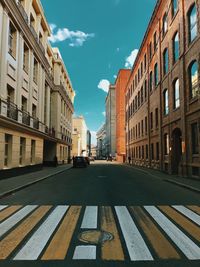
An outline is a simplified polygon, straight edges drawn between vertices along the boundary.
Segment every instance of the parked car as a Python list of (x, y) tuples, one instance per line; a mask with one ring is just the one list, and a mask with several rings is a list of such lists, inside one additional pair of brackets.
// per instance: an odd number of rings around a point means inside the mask
[(79, 156), (77, 156), (73, 158), (73, 166), (74, 168), (81, 167), (87, 167), (88, 164), (85, 158), (86, 157)]
[(89, 157), (85, 157), (85, 159), (88, 165), (90, 165), (90, 158)]

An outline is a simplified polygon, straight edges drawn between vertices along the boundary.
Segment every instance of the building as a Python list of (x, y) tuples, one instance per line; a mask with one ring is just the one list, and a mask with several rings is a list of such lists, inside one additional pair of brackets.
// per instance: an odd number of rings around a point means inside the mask
[(97, 147), (93, 145), (91, 147), (91, 156), (95, 158), (96, 160), (97, 154)]
[(59, 163), (67, 162), (70, 153), (72, 142), (71, 136), (72, 126), (72, 120), (74, 96), (75, 96), (70, 79), (63, 62), (58, 49), (52, 49), (48, 42), (48, 38), (51, 34), (49, 26), (44, 15), (43, 9), (39, 0), (35, 1), (29, 0), (12, 0), (8, 1), (0, 0), (0, 105), (0, 167), (1, 177), (7, 176), (18, 167), (17, 173), (23, 172), (27, 169), (37, 169), (44, 162), (51, 165), (57, 157)]
[(87, 131), (87, 156), (90, 156), (91, 154), (91, 133), (88, 129)]
[(96, 153), (97, 159), (106, 158), (107, 154), (106, 147), (106, 133), (105, 124), (103, 124), (103, 125), (97, 132), (97, 148)]
[[(78, 116), (73, 118), (73, 129), (72, 144), (73, 142), (72, 149), (72, 156), (87, 156), (87, 131), (88, 131), (85, 120), (83, 116)], [(77, 142), (78, 140), (78, 144)]]
[(173, 0), (159, 0), (156, 5), (131, 73), (126, 89), (126, 154), (132, 158), (132, 163), (138, 165), (149, 167), (165, 171), (171, 174), (200, 177), (200, 94), (199, 86), (200, 68), (199, 64), (200, 52), (200, 19), (199, 14), (200, 2), (192, 0), (183, 1)]
[(109, 156), (115, 157), (116, 155), (116, 102), (115, 87), (114, 85), (110, 85), (108, 93), (106, 99), (106, 126), (105, 124), (106, 132), (106, 155)]
[(119, 162), (125, 162), (126, 153), (125, 136), (125, 90), (130, 74), (131, 71), (127, 69), (121, 69), (119, 72), (115, 82), (116, 98), (116, 151), (117, 155), (116, 155), (118, 163)]

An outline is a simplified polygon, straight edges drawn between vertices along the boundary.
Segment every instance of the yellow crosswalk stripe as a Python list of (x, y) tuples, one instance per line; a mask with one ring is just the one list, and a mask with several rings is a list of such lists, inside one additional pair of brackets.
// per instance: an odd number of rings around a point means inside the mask
[(16, 228), (1, 241), (0, 242), (0, 259), (6, 259), (12, 252), (21, 242), (27, 235), (37, 224), (44, 216), (49, 210), (50, 210), (51, 206), (41, 206), (36, 210), (26, 219)]
[(200, 227), (199, 227), (190, 221), (185, 217), (172, 208), (168, 206), (158, 206), (161, 211), (167, 215), (179, 225), (193, 237), (197, 240), (200, 241)]
[(200, 215), (200, 207), (192, 205), (187, 206), (188, 208)]
[(175, 249), (170, 243), (164, 236), (149, 216), (144, 212), (142, 208), (138, 207), (130, 207), (131, 212), (132, 214), (136, 219), (139, 225), (144, 232), (150, 242), (156, 253), (160, 259), (180, 259), (180, 256)]
[(18, 210), (23, 206), (19, 205), (16, 205), (18, 206), (12, 206), (7, 208), (0, 212), (0, 222), (7, 218)]
[(111, 233), (114, 237), (114, 239), (110, 241), (105, 242), (102, 246), (101, 250), (102, 252), (102, 259), (105, 260), (114, 260), (123, 261), (124, 259), (124, 255), (120, 239), (115, 221), (112, 211), (111, 207), (104, 207), (104, 205), (101, 209), (101, 230)]
[(55, 234), (47, 249), (42, 257), (42, 260), (63, 260), (65, 257), (69, 248), (72, 237), (79, 217), (81, 211), (81, 207), (79, 206), (71, 206), (60, 226), (56, 233)]

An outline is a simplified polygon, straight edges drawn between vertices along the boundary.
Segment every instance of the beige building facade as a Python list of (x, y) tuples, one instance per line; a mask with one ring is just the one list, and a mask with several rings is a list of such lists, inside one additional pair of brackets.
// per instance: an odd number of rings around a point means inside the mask
[(57, 158), (60, 163), (66, 162), (70, 155), (72, 143), (72, 117), (74, 109), (73, 104), (75, 94), (68, 74), (61, 56), (59, 50), (51, 47), (47, 39), (51, 35), (50, 28), (45, 18), (43, 9), (39, 0), (9, 0), (11, 1), (0, 0), (0, 105), (0, 172), (15, 168), (40, 165), (44, 163), (51, 164)]
[(85, 120), (83, 116), (78, 116), (73, 118), (73, 127), (72, 144), (73, 142), (72, 149), (72, 156), (87, 156), (87, 130), (88, 132), (87, 126)]

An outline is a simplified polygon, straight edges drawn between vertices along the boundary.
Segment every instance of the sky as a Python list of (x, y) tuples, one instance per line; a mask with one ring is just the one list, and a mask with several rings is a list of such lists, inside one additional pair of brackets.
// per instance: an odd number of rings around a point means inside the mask
[(74, 89), (76, 93), (75, 104), (75, 115), (83, 115), (86, 121), (87, 127), (91, 131), (94, 143), (96, 132), (105, 121), (105, 99), (107, 94), (109, 83), (115, 83), (116, 76), (120, 68), (131, 68), (134, 61), (143, 38), (153, 10), (157, 0), (58, 0), (41, 0), (45, 14), (52, 30), (52, 35), (50, 38), (51, 45), (59, 48), (69, 74)]

